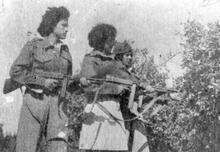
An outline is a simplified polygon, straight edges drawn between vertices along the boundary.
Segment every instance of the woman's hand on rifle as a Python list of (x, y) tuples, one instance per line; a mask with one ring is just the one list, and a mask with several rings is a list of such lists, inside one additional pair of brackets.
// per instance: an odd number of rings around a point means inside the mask
[(51, 79), (46, 79), (45, 84), (45, 86), (44, 87), (49, 90), (51, 91), (55, 90), (53, 89), (57, 87), (59, 82), (57, 81), (59, 80)]
[(90, 85), (90, 81), (85, 78), (86, 77), (81, 77), (80, 79), (80, 83), (82, 86), (86, 86)]

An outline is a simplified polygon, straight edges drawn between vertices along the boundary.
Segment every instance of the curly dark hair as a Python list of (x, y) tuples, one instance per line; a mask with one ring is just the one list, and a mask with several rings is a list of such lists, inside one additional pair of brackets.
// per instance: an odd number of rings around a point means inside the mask
[(90, 31), (88, 35), (89, 45), (93, 48), (97, 50), (103, 50), (104, 48), (105, 42), (110, 38), (115, 39), (117, 32), (116, 28), (113, 25), (101, 23), (102, 24), (99, 24), (92, 28), (92, 30)]
[(42, 17), (42, 20), (37, 30), (42, 37), (46, 37), (47, 36), (51, 33), (52, 33), (54, 28), (60, 20), (64, 19), (68, 19), (70, 15), (70, 14), (69, 10), (65, 7), (61, 6), (62, 7), (48, 7), (48, 8), (45, 13)]

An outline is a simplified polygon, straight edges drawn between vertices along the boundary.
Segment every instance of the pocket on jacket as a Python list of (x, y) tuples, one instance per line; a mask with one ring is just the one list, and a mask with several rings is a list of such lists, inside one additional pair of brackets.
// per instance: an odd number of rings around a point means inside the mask
[(49, 50), (47, 51), (43, 50), (45, 49), (41, 49), (39, 50), (35, 52), (34, 51), (34, 56), (33, 57), (36, 62), (42, 63), (46, 63), (51, 61), (52, 59), (53, 61), (54, 56), (53, 52)]

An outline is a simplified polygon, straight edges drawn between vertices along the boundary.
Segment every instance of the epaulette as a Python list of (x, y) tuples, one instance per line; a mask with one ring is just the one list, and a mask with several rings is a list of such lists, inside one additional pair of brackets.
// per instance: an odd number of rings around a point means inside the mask
[(38, 37), (36, 37), (32, 39), (31, 42), (43, 41), (43, 39)]
[(107, 60), (111, 61), (114, 60), (113, 56), (108, 56), (102, 53), (102, 52), (97, 51), (93, 51), (87, 54), (86, 55), (86, 56), (99, 58), (103, 61), (107, 61)]
[(32, 53), (35, 52), (35, 50), (37, 47), (40, 41), (41, 42), (44, 40), (41, 38), (36, 37), (31, 40), (27, 42), (27, 46), (28, 45), (32, 47), (34, 48), (32, 49), (31, 50)]
[(34, 38), (28, 42), (29, 44), (30, 45), (35, 46), (39, 43), (37, 42), (40, 42), (44, 40), (41, 38), (36, 37)]

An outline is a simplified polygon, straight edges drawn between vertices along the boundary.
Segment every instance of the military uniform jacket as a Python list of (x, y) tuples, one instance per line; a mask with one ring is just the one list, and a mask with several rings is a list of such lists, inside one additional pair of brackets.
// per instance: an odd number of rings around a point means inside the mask
[[(119, 108), (120, 104), (120, 90), (118, 89), (118, 85), (110, 83), (105, 83), (101, 85), (96, 85), (92, 84), (92, 85), (85, 89), (87, 97), (89, 102), (95, 99), (93, 96), (97, 88), (101, 88), (100, 89), (97, 99), (97, 104), (92, 103), (87, 104), (85, 108), (85, 113), (92, 114), (92, 117), (88, 116), (86, 120), (83, 123), (80, 135), (79, 146), (80, 149), (90, 150), (94, 150), (127, 151), (128, 149), (127, 144), (129, 132), (125, 128), (123, 121), (117, 121), (111, 117), (111, 115), (119, 119), (123, 119), (121, 112)], [(106, 75), (110, 75), (115, 76), (119, 75), (119, 69), (116, 69), (117, 65), (113, 57), (104, 55), (103, 53), (94, 50), (90, 53), (86, 55), (83, 61), (81, 72), (81, 76), (88, 78), (92, 77), (95, 78), (100, 78), (105, 79)]]
[(45, 83), (45, 79), (42, 77), (33, 76), (33, 73), (36, 71), (40, 72), (41, 71), (59, 73), (70, 75), (72, 74), (72, 60), (68, 47), (61, 42), (58, 43), (58, 46), (50, 45), (49, 41), (47, 38), (43, 39), (36, 38), (26, 43), (10, 69), (10, 75), (13, 80), (19, 83), (24, 85), (28, 85), (44, 87)]
[[(81, 69), (80, 76), (88, 78), (96, 78), (105, 79), (107, 74), (108, 75), (115, 76), (120, 75), (118, 72), (120, 71), (116, 69), (117, 65), (115, 61), (113, 56), (107, 56), (103, 53), (99, 51), (94, 50), (90, 53), (85, 55), (85, 57), (84, 57)], [(119, 90), (118, 85), (110, 83), (104, 83), (101, 87), (99, 94), (106, 95), (118, 95), (120, 92), (120, 88)], [(96, 91), (99, 86), (99, 85), (92, 84), (92, 85), (84, 89), (87, 93), (91, 93), (92, 94)]]

